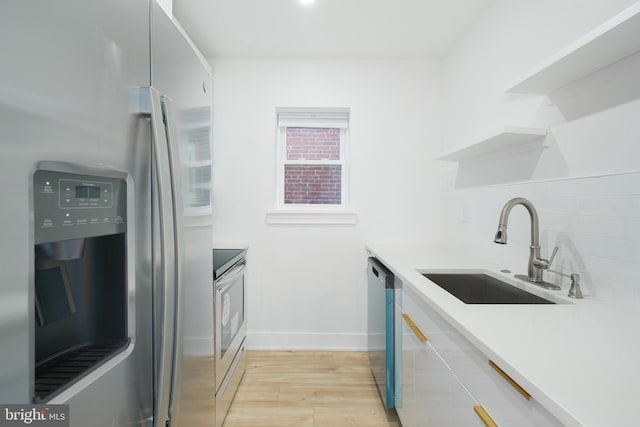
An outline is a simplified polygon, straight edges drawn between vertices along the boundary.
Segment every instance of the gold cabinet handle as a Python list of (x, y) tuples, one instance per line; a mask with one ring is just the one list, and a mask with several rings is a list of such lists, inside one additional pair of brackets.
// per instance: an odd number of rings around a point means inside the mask
[(488, 363), (493, 368), (508, 382), (521, 394), (528, 400), (532, 400), (532, 396), (522, 387), (506, 373), (499, 367), (493, 361), (489, 360)]
[(414, 322), (408, 314), (404, 313), (403, 312), (402, 316), (411, 329), (418, 338), (423, 343), (428, 341), (427, 337), (425, 336), (419, 328)]
[(484, 423), (486, 427), (499, 427), (483, 407), (479, 405), (476, 406), (474, 406), (474, 410), (483, 422)]

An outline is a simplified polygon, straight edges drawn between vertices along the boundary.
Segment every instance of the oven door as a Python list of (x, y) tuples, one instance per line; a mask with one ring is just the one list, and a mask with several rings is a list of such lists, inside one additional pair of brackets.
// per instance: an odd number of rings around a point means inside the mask
[(216, 366), (216, 391), (220, 387), (246, 335), (245, 302), (245, 289), (244, 272), (246, 263), (243, 259), (215, 282), (215, 344)]

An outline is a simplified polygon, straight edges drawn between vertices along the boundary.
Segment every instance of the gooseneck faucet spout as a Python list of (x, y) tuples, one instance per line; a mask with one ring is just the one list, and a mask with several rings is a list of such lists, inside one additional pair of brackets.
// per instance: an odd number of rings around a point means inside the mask
[(515, 206), (520, 204), (526, 208), (530, 215), (531, 219), (531, 246), (537, 246), (539, 249), (539, 224), (537, 212), (534, 206), (529, 200), (522, 198), (515, 198), (508, 201), (503, 208), (500, 216), (498, 228), (494, 241), (496, 243), (503, 244), (507, 244), (507, 231), (508, 219), (511, 211)]
[(531, 234), (530, 255), (528, 265), (528, 277), (524, 276), (529, 281), (543, 286), (549, 288), (557, 288), (557, 286), (543, 281), (543, 271), (549, 268), (557, 252), (557, 246), (554, 250), (550, 260), (540, 258), (539, 231), (539, 224), (537, 212), (534, 206), (529, 200), (522, 198), (513, 198), (506, 203), (503, 208), (500, 216), (498, 228), (494, 240), (495, 243), (502, 244), (507, 244), (507, 228), (509, 216), (512, 209), (517, 205), (521, 205), (527, 209), (531, 219)]

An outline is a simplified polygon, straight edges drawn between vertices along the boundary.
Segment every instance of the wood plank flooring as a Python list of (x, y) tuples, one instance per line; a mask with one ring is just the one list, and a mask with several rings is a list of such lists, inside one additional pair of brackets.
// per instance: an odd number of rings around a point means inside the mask
[(246, 360), (247, 369), (225, 421), (224, 427), (336, 427), (351, 426), (374, 427), (401, 427), (395, 411), (385, 410), (372, 376), (367, 355), (361, 352), (275, 352), (251, 351), (247, 353)]

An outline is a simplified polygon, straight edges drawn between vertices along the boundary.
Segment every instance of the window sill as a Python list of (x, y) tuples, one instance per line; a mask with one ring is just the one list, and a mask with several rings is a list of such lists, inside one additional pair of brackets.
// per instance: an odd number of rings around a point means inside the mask
[(268, 210), (266, 214), (266, 223), (272, 225), (355, 225), (357, 222), (357, 213), (350, 211), (342, 210), (310, 208), (303, 209), (299, 208), (294, 208), (290, 209), (278, 209)]

